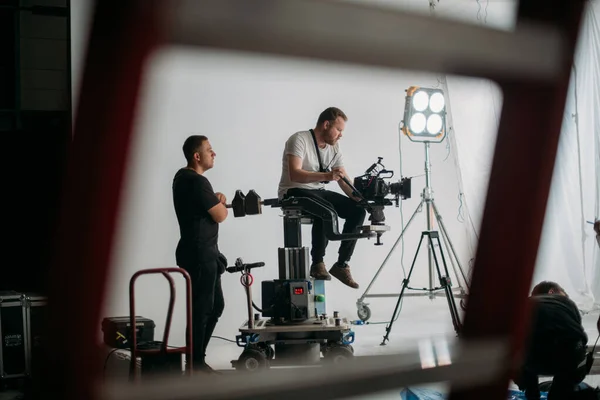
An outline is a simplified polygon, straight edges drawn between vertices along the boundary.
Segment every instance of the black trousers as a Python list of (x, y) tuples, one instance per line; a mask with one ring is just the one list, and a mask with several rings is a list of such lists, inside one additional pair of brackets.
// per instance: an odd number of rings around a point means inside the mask
[[(366, 214), (365, 210), (361, 207), (353, 200), (348, 197), (332, 191), (321, 189), (314, 190), (308, 189), (292, 188), (287, 191), (286, 196), (308, 197), (317, 198), (323, 201), (335, 210), (339, 217), (345, 220), (342, 233), (352, 233), (357, 232), (359, 227), (363, 224)], [(312, 244), (311, 255), (313, 263), (322, 262), (325, 255), (328, 239), (326, 238), (322, 220), (314, 217), (312, 229)], [(340, 243), (338, 261), (341, 265), (350, 260), (356, 244), (356, 240), (345, 240)]]
[(217, 260), (219, 253), (217, 245), (206, 248), (185, 249), (182, 245), (177, 247), (177, 264), (188, 272), (191, 278), (192, 294), (192, 318), (193, 362), (196, 367), (205, 363), (206, 350), (217, 323), (224, 310), (224, 299)]
[(572, 400), (575, 395), (575, 389), (576, 385), (583, 381), (587, 373), (585, 364), (586, 348), (580, 341), (579, 343), (564, 343), (546, 348), (541, 348), (529, 355), (523, 367), (519, 378), (514, 381), (520, 389), (524, 391), (528, 400), (540, 400), (540, 393), (538, 375), (544, 375), (553, 376), (551, 387), (548, 393), (548, 400)]

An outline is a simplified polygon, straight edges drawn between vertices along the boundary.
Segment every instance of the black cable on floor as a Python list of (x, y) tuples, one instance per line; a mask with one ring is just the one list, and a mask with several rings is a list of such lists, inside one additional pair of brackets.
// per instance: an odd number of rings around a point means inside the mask
[(230, 342), (235, 343), (237, 344), (238, 343), (234, 340), (229, 339), (219, 336), (211, 336), (211, 338), (221, 339), (222, 340)]

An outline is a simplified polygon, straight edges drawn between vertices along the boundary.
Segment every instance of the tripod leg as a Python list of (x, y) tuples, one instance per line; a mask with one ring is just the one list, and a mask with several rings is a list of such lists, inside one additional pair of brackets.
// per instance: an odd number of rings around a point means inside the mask
[[(469, 284), (457, 254), (449, 235), (448, 234), (446, 228), (444, 224), (441, 216), (434, 201), (432, 199), (432, 205), (436, 219), (440, 227), (445, 241), (447, 241), (451, 250), (452, 254), (458, 265), (458, 268), (462, 276), (466, 286), (469, 291)], [(458, 274), (455, 273), (458, 279)]]
[(374, 276), (371, 282), (370, 282), (362, 296), (357, 300), (357, 305), (361, 305), (363, 302), (365, 297), (374, 283), (377, 278), (384, 267), (387, 263), (390, 258), (392, 253), (400, 242), (409, 226), (423, 204), (423, 200), (422, 199), (417, 207), (396, 241), (392, 247), (381, 265)]
[[(431, 231), (429, 234), (429, 242), (432, 252), (441, 287), (443, 287), (448, 303), (453, 325), (458, 336), (462, 328), (460, 318), (452, 292), (450, 282), (448, 278), (448, 271), (446, 262), (441, 245), (438, 231)], [(433, 251), (433, 239), (437, 239), (437, 242), (442, 260), (443, 265), (446, 276), (442, 276), (437, 257), (435, 251)]]
[(408, 276), (403, 280), (402, 288), (400, 293), (393, 313), (390, 321), (386, 329), (386, 333), (381, 344), (381, 345), (385, 345), (389, 339), (389, 335), (391, 331), (394, 322), (399, 312), (399, 309), (404, 292), (407, 287), (415, 265), (416, 261), (425, 233), (424, 231), (422, 234), (417, 248), (415, 254)]
[[(462, 279), (465, 283), (467, 286), (467, 282), (464, 273), (463, 275), (461, 270), (461, 275), (459, 275), (459, 273), (455, 264), (454, 257), (449, 256), (449, 258), (454, 274), (456, 277), (458, 286), (463, 294), (464, 294), (465, 290), (463, 288), (461, 284), (461, 276), (462, 274)], [(451, 255), (451, 250), (449, 246), (447, 238), (442, 234), (442, 239), (444, 243), (444, 247), (447, 253)]]

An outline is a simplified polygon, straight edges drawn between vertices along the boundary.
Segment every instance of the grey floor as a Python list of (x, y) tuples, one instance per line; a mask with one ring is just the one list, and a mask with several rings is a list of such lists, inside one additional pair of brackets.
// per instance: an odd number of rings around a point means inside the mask
[[(390, 318), (391, 308), (387, 305), (377, 308), (377, 304), (372, 304), (375, 308), (369, 325), (355, 326), (356, 340), (354, 344), (355, 356), (386, 354), (400, 354), (417, 348), (424, 339), (435, 339), (443, 338), (451, 344), (455, 336), (444, 298), (431, 301), (427, 299), (411, 298), (407, 299), (390, 335), (390, 340), (386, 346), (381, 346), (382, 337), (385, 333), (385, 321)], [(241, 352), (240, 348), (234, 343), (215, 338), (211, 342), (207, 356), (208, 363), (216, 369), (225, 370), (232, 370), (231, 361), (237, 359)], [(106, 372), (105, 379), (116, 381), (126, 380), (128, 371), (128, 352), (119, 350), (111, 356), (106, 366)], [(590, 345), (594, 343), (598, 335), (596, 327), (599, 311), (594, 311), (583, 316), (583, 325), (588, 333)], [(377, 400), (400, 399), (400, 389), (397, 390), (352, 398), (356, 400), (377, 399)], [(20, 392), (13, 390), (0, 392), (0, 400), (13, 400), (19, 398)], [(425, 386), (444, 393), (448, 392), (448, 387), (443, 381)], [(600, 372), (586, 378), (585, 382), (592, 386), (600, 386)], [(600, 371), (600, 355), (596, 359), (595, 370)], [(106, 355), (110, 351), (109, 347), (105, 349)], [(355, 315), (348, 316), (355, 319)], [(232, 334), (231, 339), (236, 335)]]

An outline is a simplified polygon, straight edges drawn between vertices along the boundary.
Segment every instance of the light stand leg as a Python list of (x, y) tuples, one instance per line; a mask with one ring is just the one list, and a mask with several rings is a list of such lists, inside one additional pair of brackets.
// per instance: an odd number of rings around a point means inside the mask
[[(446, 262), (439, 237), (439, 233), (437, 231), (429, 232), (429, 239), (432, 252), (440, 284), (444, 291), (447, 298), (450, 312), (454, 328), (458, 336), (462, 328), (459, 315), (453, 295), (450, 282), (448, 278), (449, 274)], [(433, 239), (437, 240), (438, 245), (444, 269), (446, 275), (442, 276), (437, 257), (433, 249)]]
[(424, 200), (422, 200), (417, 207), (396, 241), (385, 258), (383, 262), (370, 282), (362, 296), (357, 300), (357, 307), (360, 309), (364, 304), (364, 300), (370, 289), (379, 275), (382, 270), (387, 263), (395, 249), (400, 242), (404, 235), (414, 218), (421, 208), (423, 204)]
[(391, 331), (394, 322), (397, 316), (404, 292), (408, 285), (413, 271), (415, 266), (417, 257), (424, 237), (427, 233), (423, 231), (417, 248), (415, 254), (408, 276), (403, 280), (402, 288), (400, 293), (393, 313), (389, 323), (386, 327), (386, 333), (381, 344), (381, 345), (385, 345), (389, 339), (389, 335)]
[[(432, 200), (431, 204), (437, 221), (439, 226), (440, 226), (444, 241), (448, 243), (451, 250), (451, 254), (456, 261), (458, 268), (465, 283), (467, 290), (469, 290), (469, 282), (466, 277), (458, 256), (449, 235), (443, 222), (441, 214), (440, 214), (434, 201)], [(459, 276), (455, 269), (455, 274), (458, 280), (459, 286), (464, 293), (460, 284)], [(454, 264), (451, 256), (451, 260), (454, 268)]]
[[(460, 289), (461, 293), (465, 294), (464, 293), (464, 289), (462, 287), (460, 276), (455, 262), (453, 257), (450, 256), (449, 258), (451, 266), (453, 270), (454, 274), (457, 278), (458, 286)], [(448, 241), (445, 235), (441, 234), (445, 250), (446, 250), (447, 254), (452, 254), (451, 250), (448, 244)], [(463, 281), (464, 279), (464, 274), (463, 276)]]

